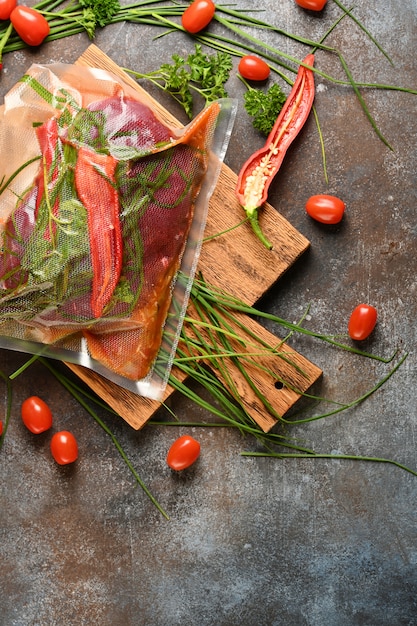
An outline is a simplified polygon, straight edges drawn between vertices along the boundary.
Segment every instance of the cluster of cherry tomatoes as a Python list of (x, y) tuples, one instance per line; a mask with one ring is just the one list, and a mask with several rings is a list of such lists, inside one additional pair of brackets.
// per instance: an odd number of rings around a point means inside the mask
[[(53, 418), (51, 410), (47, 403), (37, 396), (30, 396), (22, 403), (21, 410), (21, 416), (24, 424), (32, 434), (39, 434), (45, 432), (51, 428), (53, 423)], [(59, 465), (66, 465), (74, 462), (78, 457), (78, 445), (76, 439), (72, 433), (64, 430), (54, 433), (51, 439), (50, 446), (51, 452), (54, 459)]]
[[(36, 435), (43, 433), (51, 429), (53, 422), (53, 417), (51, 409), (46, 402), (37, 396), (30, 396), (22, 403), (21, 410), (21, 415), (23, 423), (30, 432)], [(189, 435), (183, 435), (174, 441), (168, 452), (166, 460), (168, 465), (172, 470), (181, 471), (191, 466), (198, 458), (200, 454), (200, 443)], [(71, 432), (64, 430), (55, 433), (51, 438), (50, 447), (53, 458), (59, 465), (66, 465), (72, 463), (78, 459), (78, 446), (76, 438)], [(0, 423), (0, 435), (1, 437), (3, 426), (1, 420)]]

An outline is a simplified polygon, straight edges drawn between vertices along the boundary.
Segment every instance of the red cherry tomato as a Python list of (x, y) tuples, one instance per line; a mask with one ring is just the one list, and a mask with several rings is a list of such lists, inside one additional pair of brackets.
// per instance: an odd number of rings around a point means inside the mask
[(375, 327), (377, 320), (377, 311), (373, 306), (363, 303), (355, 307), (351, 314), (348, 324), (348, 332), (351, 339), (361, 341), (367, 338), (371, 334)]
[(50, 446), (52, 455), (56, 462), (61, 465), (64, 465), (72, 463), (78, 458), (78, 447), (77, 442), (73, 434), (67, 431), (61, 431), (54, 434), (51, 440)]
[(21, 414), (23, 422), (30, 431), (35, 434), (39, 434), (51, 428), (52, 424), (52, 413), (49, 407), (42, 399), (37, 396), (30, 396), (22, 403), (21, 410)]
[(14, 28), (22, 40), (27, 44), (31, 46), (36, 46), (40, 45), (50, 32), (50, 27), (48, 22), (44, 16), (37, 10), (19, 4), (10, 14), (10, 20), (12, 23)]
[(177, 471), (185, 469), (192, 465), (197, 459), (200, 453), (200, 443), (190, 436), (189, 435), (185, 435), (178, 438), (172, 445), (167, 454), (167, 463), (170, 468)]
[(311, 10), (314, 11), (320, 11), (323, 9), (327, 2), (327, 0), (295, 0), (296, 4), (305, 9)]
[(341, 221), (345, 210), (345, 203), (340, 199), (334, 196), (322, 194), (320, 195), (311, 196), (307, 201), (305, 209), (308, 215), (317, 221), (324, 224), (336, 224)]
[(0, 421), (0, 437), (3, 433), (3, 423), (4, 422)]
[(9, 19), (12, 12), (16, 6), (17, 4), (17, 0), (0, 0), (0, 20), (7, 20)]
[(213, 17), (215, 12), (215, 4), (210, 0), (194, 0), (182, 15), (182, 25), (187, 32), (196, 33), (205, 28), (209, 24)]
[(270, 73), (270, 68), (266, 62), (262, 59), (254, 55), (247, 55), (242, 57), (240, 61), (238, 66), (238, 70), (242, 77), (248, 80), (262, 81), (267, 79)]

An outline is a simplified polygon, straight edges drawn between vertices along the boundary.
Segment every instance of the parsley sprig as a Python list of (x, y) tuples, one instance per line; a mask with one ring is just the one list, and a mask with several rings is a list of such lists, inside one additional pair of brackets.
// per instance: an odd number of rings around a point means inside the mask
[(112, 22), (113, 17), (121, 10), (121, 6), (118, 0), (101, 0), (101, 2), (97, 2), (97, 0), (79, 0), (79, 4), (86, 10), (89, 10), (93, 13), (97, 26), (104, 27)]
[(286, 95), (277, 83), (272, 84), (266, 92), (252, 87), (245, 82), (248, 88), (244, 95), (244, 107), (248, 114), (253, 118), (252, 122), (255, 129), (259, 130), (263, 134), (268, 136), (286, 100)]
[(132, 75), (137, 79), (146, 79), (172, 95), (177, 102), (181, 104), (189, 118), (193, 118), (194, 95), (198, 94), (206, 104), (228, 96), (225, 86), (233, 66), (231, 56), (224, 52), (219, 51), (214, 54), (205, 54), (200, 44), (195, 44), (195, 51), (191, 53), (185, 58), (177, 54), (172, 55), (172, 63), (163, 63), (158, 70), (147, 73), (140, 73), (125, 67), (125, 71)]

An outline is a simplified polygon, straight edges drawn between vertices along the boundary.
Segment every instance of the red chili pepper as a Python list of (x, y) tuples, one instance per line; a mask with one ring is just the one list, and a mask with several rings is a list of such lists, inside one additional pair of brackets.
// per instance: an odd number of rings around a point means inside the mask
[[(314, 72), (302, 65), (299, 69), (295, 83), (266, 141), (264, 147), (254, 153), (243, 166), (238, 177), (236, 194), (248, 217), (255, 233), (267, 248), (271, 249), (272, 245), (264, 235), (259, 225), (258, 218), (258, 210), (267, 199), (269, 186), (280, 167), (282, 163), (288, 148), (301, 130), (309, 115), (314, 99)], [(309, 66), (314, 65), (314, 54), (308, 54), (303, 63)]]
[(78, 196), (87, 210), (90, 248), (93, 272), (93, 279), (91, 299), (91, 307), (95, 318), (101, 317), (104, 309), (110, 301), (120, 276), (122, 264), (122, 236), (119, 218), (119, 203), (118, 194), (115, 184), (115, 173), (117, 162), (112, 156), (95, 152), (82, 146), (78, 151), (78, 156), (75, 171), (75, 183)]

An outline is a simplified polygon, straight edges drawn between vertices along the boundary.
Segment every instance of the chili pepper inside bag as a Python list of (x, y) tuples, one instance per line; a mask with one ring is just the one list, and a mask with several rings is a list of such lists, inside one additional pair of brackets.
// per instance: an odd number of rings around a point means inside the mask
[(169, 374), (200, 249), (209, 198), (214, 188), (233, 122), (235, 106), (231, 100), (218, 101), (203, 110), (185, 129), (171, 128), (158, 117), (146, 97), (105, 71), (66, 65), (34, 66), (7, 95), (0, 111), (0, 209), (1, 231), (0, 279), (0, 346), (67, 359), (93, 368), (113, 380), (146, 396), (160, 397)]

